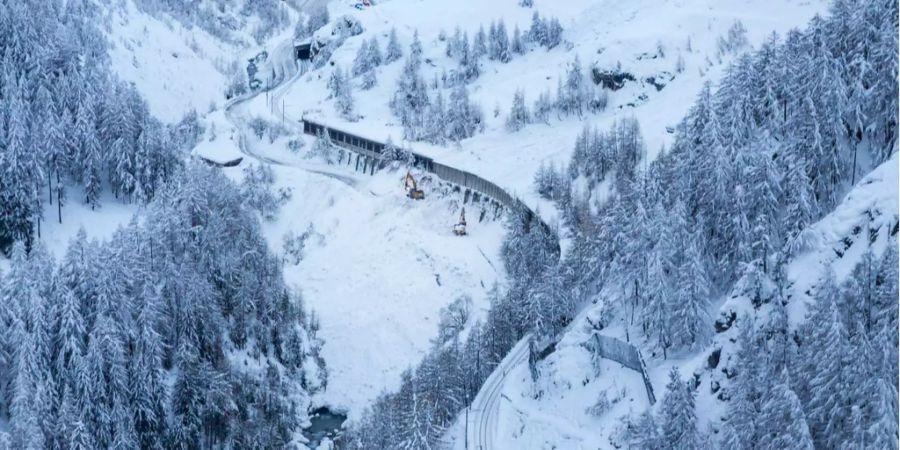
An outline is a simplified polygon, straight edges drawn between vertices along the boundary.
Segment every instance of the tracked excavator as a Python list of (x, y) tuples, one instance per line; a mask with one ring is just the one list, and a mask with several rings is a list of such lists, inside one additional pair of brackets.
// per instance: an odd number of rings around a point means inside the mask
[(460, 217), (458, 223), (454, 225), (453, 229), (453, 233), (458, 236), (463, 236), (467, 235), (466, 226), (465, 211), (462, 207)]
[(408, 197), (412, 199), (419, 200), (424, 199), (424, 192), (417, 188), (417, 183), (415, 179), (408, 170), (405, 179), (405, 188)]

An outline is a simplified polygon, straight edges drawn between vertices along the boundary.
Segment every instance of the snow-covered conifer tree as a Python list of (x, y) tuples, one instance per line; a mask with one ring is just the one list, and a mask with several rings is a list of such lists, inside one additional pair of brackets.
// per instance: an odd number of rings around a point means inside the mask
[(524, 93), (520, 88), (514, 95), (513, 101), (506, 123), (506, 128), (511, 131), (518, 131), (530, 122), (530, 115), (525, 104)]

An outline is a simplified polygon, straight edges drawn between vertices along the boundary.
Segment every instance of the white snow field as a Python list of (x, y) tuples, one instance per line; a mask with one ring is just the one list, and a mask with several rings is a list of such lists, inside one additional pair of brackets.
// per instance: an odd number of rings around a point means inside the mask
[[(285, 278), (301, 288), (307, 306), (319, 316), (324, 341), (323, 354), (329, 369), (328, 387), (318, 401), (333, 408), (347, 410), (354, 419), (382, 390), (398, 388), (402, 371), (415, 365), (428, 349), (432, 338), (436, 336), (440, 309), (463, 294), (472, 297), (475, 312), (487, 309), (487, 293), (494, 283), (504, 279), (498, 247), (504, 233), (501, 222), (494, 220), (479, 223), (473, 209), (469, 208), (469, 235), (461, 238), (453, 235), (451, 229), (457, 218), (461, 197), (457, 194), (440, 195), (425, 185), (426, 198), (418, 202), (407, 198), (403, 189), (404, 170), (387, 170), (372, 177), (347, 170), (337, 177), (311, 171), (335, 172), (333, 167), (308, 162), (300, 165), (274, 165), (278, 186), (291, 189), (294, 197), (282, 207), (278, 219), (264, 224), (264, 230), (274, 251), (282, 253), (282, 238), (287, 232), (302, 233), (311, 226), (314, 232), (308, 241), (300, 265), (285, 265)], [(290, 161), (290, 155), (276, 155), (270, 150), (260, 152), (269, 157)]]
[[(426, 198), (417, 202), (406, 197), (403, 187), (404, 168), (397, 166), (370, 175), (354, 172), (353, 166), (337, 166), (304, 158), (304, 152), (314, 143), (305, 136), (306, 148), (295, 154), (286, 148), (287, 136), (272, 142), (247, 133), (243, 150), (238, 144), (242, 131), (227, 129), (229, 119), (240, 127), (249, 116), (264, 116), (271, 111), (263, 94), (236, 105), (227, 115), (216, 113), (210, 116), (220, 130), (215, 141), (202, 145), (220, 149), (225, 153), (245, 152), (245, 163), (224, 171), (238, 180), (246, 164), (270, 163), (276, 174), (276, 189), (290, 189), (293, 197), (281, 209), (275, 221), (262, 223), (273, 251), (283, 253), (283, 237), (288, 233), (300, 234), (313, 227), (300, 265), (285, 267), (285, 277), (300, 288), (308, 307), (320, 317), (323, 353), (329, 372), (328, 388), (315, 402), (348, 412), (352, 420), (381, 392), (398, 388), (402, 371), (415, 366), (429, 348), (431, 339), (436, 336), (440, 309), (461, 296), (471, 296), (476, 316), (488, 308), (487, 292), (504, 277), (499, 251), (504, 228), (492, 209), (486, 212), (485, 220), (479, 222), (480, 208), (462, 204), (463, 196), (420, 177)], [(451, 233), (462, 206), (467, 206), (469, 236), (457, 237)], [(279, 91), (272, 91), (269, 103), (277, 103)]]
[[(745, 26), (750, 44), (758, 44), (773, 32), (783, 33), (806, 22), (815, 13), (825, 10), (826, 1), (704, 0), (616, 2), (612, 0), (534, 1), (534, 8), (520, 8), (514, 0), (489, 2), (471, 0), (447, 1), (389, 0), (360, 11), (343, 2), (329, 3), (332, 19), (346, 14), (360, 21), (364, 33), (350, 38), (334, 52), (331, 62), (349, 71), (361, 42), (377, 36), (383, 52), (391, 28), (395, 26), (405, 56), (414, 33), (418, 31), (424, 49), (422, 74), (427, 83), (458, 66), (455, 60), (445, 55), (446, 42), (438, 40), (442, 30), (450, 36), (457, 25), (472, 38), (480, 26), (502, 18), (510, 34), (516, 26), (525, 33), (536, 10), (544, 17), (558, 17), (564, 29), (562, 45), (550, 51), (538, 47), (506, 64), (485, 60), (481, 76), (468, 86), (470, 98), (482, 106), (486, 119), (486, 131), (455, 145), (441, 147), (419, 142), (403, 144), (449, 165), (480, 175), (517, 195), (550, 218), (556, 215), (552, 205), (538, 198), (532, 187), (533, 175), (542, 162), (559, 164), (568, 163), (575, 137), (586, 123), (606, 130), (617, 118), (634, 117), (638, 118), (651, 160), (673, 138), (665, 129), (681, 120), (705, 81), (716, 82), (733, 54), (718, 55), (717, 42), (738, 19)], [(285, 96), (286, 116), (298, 120), (306, 114), (379, 141), (391, 136), (396, 143), (401, 142), (403, 131), (388, 107), (403, 65), (402, 60), (376, 68), (378, 85), (368, 91), (360, 90), (355, 79), (353, 93), (360, 120), (353, 124), (339, 117), (325, 87), (332, 69), (327, 67), (300, 78)], [(637, 78), (609, 96), (609, 105), (604, 113), (579, 117), (550, 118), (550, 126), (535, 123), (514, 134), (503, 127), (516, 89), (523, 89), (529, 109), (540, 93), (556, 90), (557, 82), (577, 55), (585, 69), (595, 66), (603, 71), (620, 68)], [(646, 80), (649, 76), (670, 81), (659, 91)], [(677, 74), (676, 67), (679, 55), (684, 59), (685, 71)], [(657, 55), (661, 44), (664, 56)], [(321, 34), (328, 35), (328, 26)]]
[[(286, 263), (285, 276), (302, 291), (307, 306), (319, 315), (329, 377), (328, 388), (315, 402), (345, 411), (355, 420), (380, 392), (397, 388), (402, 371), (420, 361), (436, 334), (439, 310), (461, 295), (471, 295), (478, 316), (487, 306), (487, 290), (505, 278), (498, 250), (504, 233), (500, 220), (477, 221), (477, 210), (467, 209), (470, 235), (461, 239), (451, 234), (462, 196), (440, 191), (436, 183), (424, 183), (425, 201), (406, 199), (402, 185), (403, 167), (370, 176), (302, 157), (313, 141), (304, 136), (305, 147), (297, 155), (287, 149), (288, 137), (259, 140), (245, 129), (247, 119), (258, 116), (285, 124), (297, 135), (294, 124), (307, 115), (372, 139), (401, 141), (402, 131), (388, 107), (403, 60), (377, 68), (378, 86), (368, 91), (353, 89), (360, 121), (351, 124), (339, 117), (326, 89), (331, 65), (292, 78), (288, 60), (290, 30), (285, 30), (267, 42), (279, 89), (248, 100), (226, 112), (223, 91), (228, 80), (223, 73), (230, 60), (250, 58), (264, 48), (222, 42), (196, 28), (186, 29), (174, 21), (162, 21), (141, 12), (129, 0), (110, 17), (113, 69), (143, 93), (156, 117), (173, 123), (192, 108), (198, 110), (207, 126), (207, 136), (194, 153), (244, 157), (240, 166), (222, 170), (238, 181), (247, 164), (271, 163), (278, 187), (293, 193), (274, 220), (262, 223), (272, 249), (281, 254), (284, 234), (314, 230), (299, 264)], [(362, 41), (376, 35), (383, 50), (391, 27), (396, 27), (405, 54), (416, 29), (424, 46), (423, 75), (427, 81), (456, 66), (438, 37), (441, 30), (451, 35), (457, 25), (472, 37), (480, 26), (502, 17), (509, 32), (528, 29), (533, 11), (561, 19), (564, 43), (550, 52), (538, 47), (506, 64), (485, 60), (482, 75), (469, 86), (470, 98), (481, 105), (487, 118), (485, 131), (456, 145), (442, 147), (421, 143), (402, 143), (445, 164), (481, 175), (520, 197), (553, 221), (555, 207), (538, 197), (532, 186), (533, 174), (542, 163), (567, 164), (576, 135), (587, 124), (605, 129), (622, 117), (638, 118), (651, 160), (673, 138), (666, 128), (679, 122), (705, 82), (716, 82), (734, 54), (719, 54), (715, 43), (739, 19), (751, 45), (757, 45), (773, 31), (783, 33), (825, 9), (825, 0), (681, 0), (677, 1), (535, 0), (534, 8), (520, 8), (515, 0), (492, 1), (384, 0), (359, 11), (346, 2), (328, 3), (333, 21), (345, 14), (360, 20), (364, 33), (348, 39), (334, 54), (331, 61), (348, 70)], [(649, 405), (639, 375), (613, 362), (603, 362), (596, 377), (583, 344), (590, 334), (584, 319), (597, 311), (584, 310), (544, 364), (550, 369), (539, 381), (545, 395), (535, 400), (526, 363), (504, 365), (503, 383), (487, 383), (492, 398), (470, 414), (470, 434), (473, 420), (485, 420), (491, 433), (479, 439), (491, 448), (606, 448), (621, 415), (645, 410)], [(550, 126), (535, 123), (514, 134), (503, 126), (515, 90), (523, 88), (529, 108), (540, 93), (554, 89), (576, 55), (584, 67), (631, 72), (636, 80), (609, 94), (609, 107), (600, 114), (550, 119)], [(867, 200), (897, 203), (897, 193), (883, 184), (896, 179), (896, 159), (860, 183), (843, 207), (816, 225), (822, 234), (821, 250), (798, 256), (792, 268), (797, 287), (815, 284), (817, 271), (834, 256), (827, 246), (846, 235)], [(63, 216), (79, 216), (57, 228), (54, 209), (48, 209), (42, 237), (58, 253), (82, 224), (92, 237), (104, 238), (138, 209), (109, 199), (99, 212), (82, 211), (71, 201)], [(651, 365), (653, 384), (660, 393), (669, 367), (676, 363), (686, 375), (706, 365), (705, 352)], [(721, 407), (705, 385), (696, 401), (702, 424), (718, 418)], [(589, 416), (585, 411), (603, 393), (618, 401), (602, 417)], [(463, 417), (448, 434), (457, 449), (466, 447)], [(669, 81), (660, 91), (647, 81), (648, 76)], [(624, 339), (624, 332), (611, 326), (603, 332)], [(878, 200), (862, 195), (864, 188), (879, 193)], [(675, 70), (679, 56), (684, 60), (684, 71)], [(495, 408), (488, 418), (479, 417), (487, 407)], [(835, 267), (856, 256), (853, 249)], [(725, 334), (712, 345), (727, 345)]]

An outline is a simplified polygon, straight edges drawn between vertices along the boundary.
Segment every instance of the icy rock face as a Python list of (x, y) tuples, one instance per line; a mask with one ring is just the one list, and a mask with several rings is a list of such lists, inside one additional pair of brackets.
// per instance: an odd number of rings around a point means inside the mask
[(595, 67), (592, 71), (592, 76), (594, 83), (603, 87), (603, 88), (615, 91), (623, 88), (627, 81), (636, 81), (636, 79), (631, 73), (617, 70), (602, 70)]

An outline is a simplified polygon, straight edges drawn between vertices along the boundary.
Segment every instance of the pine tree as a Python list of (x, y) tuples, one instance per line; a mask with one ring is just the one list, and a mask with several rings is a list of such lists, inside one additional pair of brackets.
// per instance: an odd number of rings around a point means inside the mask
[(766, 369), (764, 358), (764, 347), (760, 337), (756, 332), (756, 323), (748, 316), (739, 318), (740, 327), (738, 339), (739, 347), (736, 356), (736, 363), (734, 370), (737, 374), (731, 390), (731, 399), (725, 425), (724, 448), (747, 449), (754, 448), (761, 442), (764, 431), (761, 419), (762, 403), (763, 399), (762, 390), (765, 385)]
[(473, 55), (469, 47), (467, 34), (463, 34), (458, 47), (457, 52), (459, 55), (460, 66), (459, 67), (459, 71), (464, 81), (471, 81), (477, 78), (480, 74), (480, 69), (478, 61)]
[(420, 40), (419, 35), (417, 30), (415, 30), (413, 36), (413, 40), (410, 46), (409, 55), (408, 59), (411, 61), (414, 66), (418, 67), (421, 65), (422, 61), (423, 48)]
[(374, 87), (377, 83), (377, 79), (376, 74), (374, 69), (370, 69), (362, 74), (362, 78), (360, 87), (364, 90), (368, 90)]
[(381, 66), (384, 61), (380, 48), (380, 45), (376, 36), (373, 36), (369, 41), (367, 49), (368, 51), (368, 59), (372, 66), (373, 67)]
[(426, 133), (430, 142), (437, 145), (444, 145), (446, 142), (447, 127), (446, 118), (447, 118), (444, 104), (443, 95), (439, 89), (430, 105), (427, 114)]
[(512, 53), (521, 55), (525, 53), (526, 49), (522, 39), (523, 38), (517, 24), (514, 28), (513, 36), (510, 49)]
[(420, 64), (415, 56), (411, 54), (407, 59), (401, 76), (397, 83), (397, 88), (392, 98), (390, 106), (395, 115), (399, 117), (401, 123), (404, 127), (404, 133), (408, 139), (418, 139), (423, 131), (422, 117), (428, 106), (429, 101), (425, 82), (420, 73)]
[(656, 337), (659, 348), (665, 352), (672, 344), (672, 333), (670, 317), (670, 313), (673, 303), (675, 259), (674, 237), (669, 220), (671, 216), (663, 212), (662, 205), (658, 203), (654, 210), (654, 222), (652, 226), (657, 240), (649, 256), (648, 267), (648, 279), (647, 294), (649, 301), (643, 312), (643, 319), (645, 335)]
[(500, 48), (499, 47), (499, 40), (497, 30), (497, 25), (493, 20), (489, 26), (489, 30), (487, 36), (487, 55), (490, 60), (497, 60), (499, 57)]
[(849, 368), (849, 360), (847, 350), (847, 334), (836, 307), (832, 302), (828, 319), (822, 327), (822, 331), (812, 336), (808, 344), (817, 350), (816, 359), (817, 370), (810, 380), (811, 397), (806, 409), (812, 435), (816, 446), (839, 447), (846, 438), (846, 419), (850, 414), (851, 381), (848, 376)]
[(472, 136), (481, 126), (480, 110), (469, 101), (467, 88), (464, 84), (460, 84), (453, 89), (449, 101), (446, 117), (446, 135), (449, 140), (456, 142)]
[(477, 65), (477, 63), (483, 56), (487, 55), (488, 51), (486, 42), (487, 40), (483, 25), (479, 26), (479, 30), (474, 37), (471, 52), (471, 56)]
[(665, 445), (657, 422), (651, 411), (646, 411), (639, 416), (637, 421), (628, 424), (628, 443), (635, 448), (644, 449), (649, 449), (664, 448)]
[(673, 367), (669, 374), (669, 381), (666, 387), (666, 393), (660, 408), (661, 436), (666, 448), (677, 449), (694, 449), (700, 447), (700, 438), (696, 423), (696, 416), (694, 408), (694, 394), (687, 384), (682, 380), (678, 369)]
[(554, 18), (548, 22), (550, 23), (544, 25), (546, 36), (546, 44), (545, 44), (548, 49), (553, 49), (561, 43), (563, 30), (562, 26), (557, 18)]
[(509, 131), (518, 131), (530, 122), (530, 116), (527, 108), (525, 104), (524, 93), (520, 88), (514, 95), (512, 106), (506, 122), (506, 126)]
[(371, 59), (369, 47), (369, 41), (364, 40), (358, 50), (353, 63), (351, 71), (353, 76), (358, 76), (372, 69), (374, 65), (373, 61)]
[(388, 64), (400, 59), (403, 55), (397, 36), (395, 27), (392, 27), (390, 32), (389, 39), (385, 54), (384, 61), (387, 65)]
[(0, 161), (3, 167), (3, 181), (0, 185), (0, 203), (6, 205), (4, 214), (0, 219), (0, 248), (6, 250), (15, 240), (22, 240), (30, 247), (34, 231), (33, 225), (40, 210), (39, 182), (43, 179), (37, 153), (33, 149), (28, 130), (30, 115), (23, 94), (17, 90), (12, 93), (13, 97), (9, 109), (9, 120), (6, 137), (6, 151), (0, 154)]
[(92, 211), (100, 205), (99, 199), (101, 191), (103, 159), (97, 134), (94, 125), (95, 121), (92, 105), (81, 105), (78, 110), (76, 125), (79, 131), (79, 156), (81, 167), (80, 179), (82, 180), (85, 203), (91, 206)]
[(814, 448), (807, 423), (799, 400), (789, 385), (787, 372), (783, 371), (777, 383), (767, 389), (762, 405), (762, 415), (761, 419), (762, 437), (759, 448), (777, 450), (777, 449), (792, 448), (810, 450)]
[(340, 68), (336, 66), (333, 78), (335, 81), (335, 107), (338, 113), (345, 119), (352, 122), (357, 120), (355, 109), (351, 83), (345, 76)]
[(165, 434), (166, 419), (165, 415), (166, 391), (162, 369), (162, 344), (161, 337), (154, 328), (158, 320), (157, 303), (160, 299), (152, 286), (146, 284), (142, 296), (145, 303), (140, 306), (136, 321), (138, 329), (129, 371), (129, 390), (132, 394), (133, 408), (133, 427), (141, 448), (163, 448), (162, 438)]
[(512, 56), (511, 48), (508, 34), (503, 20), (501, 19), (498, 23), (495, 35), (496, 59), (503, 63), (507, 63), (511, 60)]
[(329, 98), (338, 98), (343, 87), (346, 83), (346, 80), (344, 78), (344, 74), (340, 66), (335, 66), (329, 78), (326, 86), (329, 92)]
[(587, 84), (583, 70), (578, 55), (568, 69), (565, 84), (565, 88), (560, 95), (560, 105), (562, 110), (567, 113), (577, 112), (579, 116), (582, 114), (584, 106), (587, 102), (588, 97)]
[(549, 91), (541, 93), (535, 103), (532, 109), (535, 120), (543, 122), (549, 125), (550, 112), (552, 109), (552, 103)]
[[(63, 283), (61, 279), (53, 283), (58, 286), (57, 291), (58, 300), (54, 313), (56, 320), (55, 331), (56, 329), (55, 344), (56, 351), (55, 360), (55, 369), (57, 374), (68, 377), (70, 372), (74, 369), (76, 358), (82, 354), (86, 335), (85, 320), (81, 313), (79, 302), (71, 289)], [(74, 380), (68, 378), (64, 380), (67, 385), (73, 386)]]
[(677, 292), (673, 304), (673, 323), (677, 324), (674, 328), (673, 340), (683, 346), (694, 348), (705, 343), (710, 333), (708, 326), (710, 318), (708, 301), (710, 281), (704, 264), (707, 259), (700, 249), (701, 237), (694, 235), (689, 237), (677, 278)]
[(536, 9), (532, 16), (531, 25), (527, 33), (528, 40), (538, 45), (546, 45), (546, 31), (542, 20), (537, 10)]

